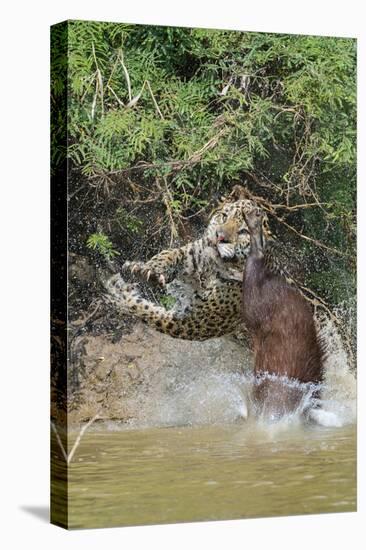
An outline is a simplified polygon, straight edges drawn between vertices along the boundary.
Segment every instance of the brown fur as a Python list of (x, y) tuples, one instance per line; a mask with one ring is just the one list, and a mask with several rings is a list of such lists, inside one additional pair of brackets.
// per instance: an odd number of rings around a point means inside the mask
[[(309, 304), (296, 288), (289, 285), (281, 275), (273, 272), (266, 266), (262, 235), (262, 215), (259, 209), (255, 210), (246, 216), (251, 238), (251, 248), (244, 270), (242, 300), (242, 311), (244, 320), (252, 336), (255, 361), (256, 384), (254, 394), (256, 403), (273, 414), (281, 415), (292, 410), (299, 404), (303, 391), (297, 382), (308, 383), (317, 383), (322, 380), (323, 362), (322, 346), (317, 337), (312, 310)], [(284, 377), (294, 380), (294, 384), (289, 384), (279, 377)]]

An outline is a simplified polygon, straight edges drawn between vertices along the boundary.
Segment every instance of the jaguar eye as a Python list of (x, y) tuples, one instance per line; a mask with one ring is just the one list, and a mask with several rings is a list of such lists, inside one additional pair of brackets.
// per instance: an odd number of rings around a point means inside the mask
[(228, 215), (227, 217), (227, 214), (223, 213), (221, 215), (221, 223), (225, 223), (227, 219)]
[(245, 228), (241, 228), (238, 232), (239, 235), (249, 234), (249, 231)]

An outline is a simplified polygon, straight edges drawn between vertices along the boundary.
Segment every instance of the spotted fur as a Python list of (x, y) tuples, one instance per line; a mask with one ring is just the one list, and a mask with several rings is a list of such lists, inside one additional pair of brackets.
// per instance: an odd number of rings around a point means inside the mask
[[(144, 321), (157, 330), (173, 337), (192, 340), (202, 340), (227, 334), (236, 331), (241, 323), (240, 312), (241, 283), (244, 263), (250, 249), (250, 237), (244, 216), (248, 212), (255, 206), (252, 200), (244, 199), (226, 203), (213, 212), (206, 230), (202, 237), (179, 248), (164, 250), (146, 262), (125, 262), (124, 269), (145, 279), (158, 281), (166, 287), (167, 293), (175, 298), (175, 306), (169, 310), (142, 297), (137, 285), (126, 284), (120, 274), (116, 275), (108, 281), (107, 288), (110, 300), (123, 312), (134, 316)], [(264, 223), (264, 234), (269, 237), (266, 217)]]

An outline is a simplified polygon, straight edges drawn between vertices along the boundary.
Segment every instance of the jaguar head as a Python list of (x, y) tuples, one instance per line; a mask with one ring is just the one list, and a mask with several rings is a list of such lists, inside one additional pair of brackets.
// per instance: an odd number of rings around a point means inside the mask
[[(211, 246), (215, 247), (220, 257), (225, 260), (240, 259), (244, 259), (248, 256), (250, 248), (250, 235), (247, 224), (245, 220), (245, 214), (253, 210), (257, 206), (252, 200), (246, 199), (242, 199), (234, 202), (229, 202), (223, 205), (212, 214), (207, 230), (207, 234)], [(263, 229), (264, 241), (270, 233), (268, 227), (268, 221), (267, 216), (264, 216), (263, 223)]]

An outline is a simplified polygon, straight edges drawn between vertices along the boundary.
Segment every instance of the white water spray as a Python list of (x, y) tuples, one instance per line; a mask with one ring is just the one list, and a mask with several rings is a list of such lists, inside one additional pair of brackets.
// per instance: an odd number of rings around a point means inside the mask
[[(253, 360), (249, 351), (243, 348), (243, 372), (234, 372), (220, 361), (216, 361), (210, 370), (201, 368), (196, 355), (193, 362), (187, 355), (185, 366), (177, 368), (172, 367), (159, 372), (151, 382), (151, 386), (148, 391), (138, 396), (139, 403), (137, 416), (130, 421), (130, 427), (138, 428), (143, 427), (172, 426), (212, 424), (227, 424), (245, 422), (249, 418), (255, 418), (259, 425), (272, 425), (279, 420), (264, 409), (259, 413), (255, 409), (251, 397), (253, 385)], [(322, 324), (322, 335), (327, 343), (328, 353), (325, 362), (324, 382), (321, 386), (320, 397), (313, 408), (314, 384), (305, 384), (283, 379), (281, 383), (289, 385), (287, 389), (295, 388), (302, 395), (295, 410), (282, 416), (280, 420), (281, 425), (293, 425), (307, 421), (327, 427), (338, 427), (354, 423), (356, 419), (356, 376), (348, 361), (340, 337), (330, 321)]]

